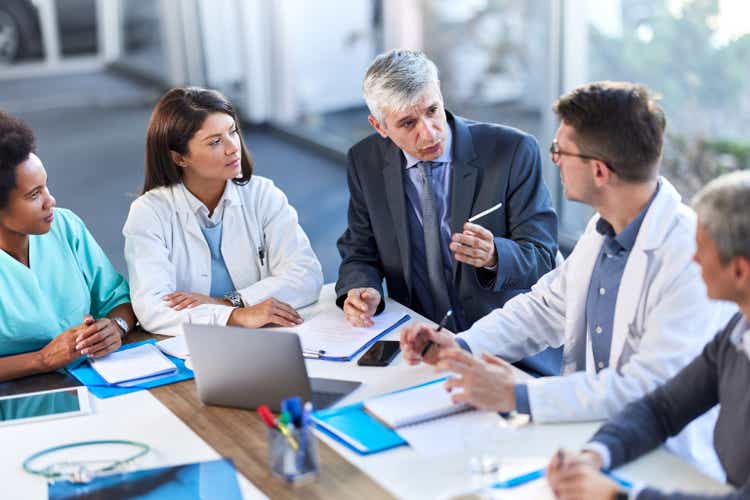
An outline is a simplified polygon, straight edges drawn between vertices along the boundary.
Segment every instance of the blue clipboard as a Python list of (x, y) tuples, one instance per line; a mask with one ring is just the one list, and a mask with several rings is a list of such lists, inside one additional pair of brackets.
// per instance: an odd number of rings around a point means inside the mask
[[(194, 378), (194, 372), (185, 366), (184, 360), (165, 354), (178, 368), (177, 373), (160, 377), (145, 379), (136, 386), (125, 387), (108, 384), (91, 366), (84, 357), (66, 370), (74, 377), (88, 388), (90, 392), (100, 399), (108, 398), (177, 382)], [(118, 350), (125, 350), (148, 343), (155, 344), (156, 340), (150, 339), (145, 341), (124, 345)]]
[[(398, 433), (365, 411), (363, 401), (338, 408), (334, 408), (318, 411), (312, 414), (312, 419), (318, 429), (360, 455), (368, 455), (408, 444)], [(437, 379), (413, 386), (388, 393), (393, 394), (444, 381), (447, 377)]]
[(380, 333), (362, 346), (352, 354), (348, 356), (331, 356), (321, 355), (318, 359), (329, 361), (342, 362), (347, 362), (353, 359), (383, 337), (411, 319), (410, 314), (406, 314), (392, 325)]

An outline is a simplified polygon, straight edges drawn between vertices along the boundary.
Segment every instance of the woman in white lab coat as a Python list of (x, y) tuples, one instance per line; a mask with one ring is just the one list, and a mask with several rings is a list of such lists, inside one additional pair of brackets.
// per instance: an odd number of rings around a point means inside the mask
[(183, 323), (260, 327), (271, 324), (289, 326), (303, 322), (296, 310), (317, 300), (323, 280), (320, 264), (285, 195), (268, 179), (252, 174), (252, 161), (245, 147), (234, 108), (220, 92), (190, 87), (172, 89), (161, 98), (153, 112), (147, 131), (144, 188), (141, 196), (132, 203), (123, 231), (133, 306), (141, 325), (149, 332), (172, 335), (181, 334)]

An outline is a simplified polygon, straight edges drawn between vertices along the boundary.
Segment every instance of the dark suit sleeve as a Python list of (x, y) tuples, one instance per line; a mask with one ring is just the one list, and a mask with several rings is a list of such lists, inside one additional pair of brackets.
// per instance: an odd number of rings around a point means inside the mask
[[(337, 246), (342, 259), (339, 269), (339, 275), (336, 285), (337, 305), (342, 308), (348, 291), (353, 288), (368, 287), (376, 289), (383, 298), (382, 281), (384, 276), (371, 223), (366, 201), (356, 169), (353, 151), (349, 150), (348, 155), (347, 177), (350, 194), (350, 199), (348, 211), (348, 226), (337, 242)], [(382, 299), (376, 313), (381, 313), (385, 306)]]
[(555, 267), (555, 258), (557, 251), (557, 216), (553, 209), (549, 192), (542, 178), (542, 169), (539, 148), (533, 137), (526, 135), (518, 142), (511, 161), (509, 182), (505, 200), (509, 234), (505, 237), (494, 237), (498, 260), (496, 275), (493, 280), (488, 280), (487, 271), (483, 269), (477, 270), (477, 279), (482, 286), (499, 291), (504, 288), (529, 289), (543, 275)]
[(609, 450), (611, 459), (610, 468), (614, 468), (631, 461), (658, 447), (668, 438), (676, 435), (690, 422), (718, 404), (718, 389), (717, 356), (720, 345), (731, 332), (730, 326), (708, 343), (701, 354), (663, 385), (644, 397), (627, 405), (625, 409), (607, 423), (592, 437), (591, 441), (603, 444)]
[(636, 498), (638, 500), (747, 500), (750, 496), (750, 480), (739, 489), (730, 493), (721, 495), (691, 494), (677, 492), (671, 493), (664, 493), (652, 488), (647, 488), (641, 491)]

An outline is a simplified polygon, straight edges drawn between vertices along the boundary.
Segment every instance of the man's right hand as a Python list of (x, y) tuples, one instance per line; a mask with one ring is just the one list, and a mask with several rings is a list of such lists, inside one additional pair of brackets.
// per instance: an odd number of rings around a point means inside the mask
[(301, 324), (303, 320), (299, 313), (290, 305), (272, 297), (257, 304), (234, 309), (231, 314), (227, 323), (230, 326), (239, 326), (247, 328), (258, 328), (273, 324), (288, 327), (292, 327)]
[(63, 332), (51, 341), (39, 351), (39, 358), (44, 372), (53, 371), (64, 367), (81, 356), (81, 352), (76, 349), (77, 338), (80, 333), (95, 323), (94, 318), (88, 314), (82, 323)]
[(343, 305), (343, 310), (347, 321), (351, 326), (358, 327), (370, 327), (374, 325), (373, 318), (381, 301), (381, 295), (376, 289), (368, 287), (366, 288), (353, 288), (348, 291), (346, 300)]
[[(416, 365), (423, 361), (432, 366), (438, 362), (438, 355), (441, 350), (460, 347), (455, 339), (453, 334), (445, 330), (437, 331), (432, 327), (423, 323), (418, 323), (407, 326), (400, 331), (400, 348), (404, 358), (409, 365)], [(430, 340), (433, 343), (423, 357), (422, 352)]]

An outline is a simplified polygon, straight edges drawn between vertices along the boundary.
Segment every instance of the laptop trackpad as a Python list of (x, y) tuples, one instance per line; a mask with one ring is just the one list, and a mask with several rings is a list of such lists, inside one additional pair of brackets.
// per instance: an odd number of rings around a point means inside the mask
[(340, 394), (343, 396), (348, 394), (361, 385), (362, 382), (322, 378), (310, 378), (310, 382), (312, 391), (316, 392), (335, 393)]
[(330, 406), (350, 393), (362, 384), (361, 382), (355, 381), (340, 380), (323, 378), (309, 378), (313, 395), (313, 401), (316, 409), (322, 409)]

